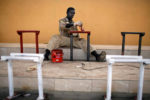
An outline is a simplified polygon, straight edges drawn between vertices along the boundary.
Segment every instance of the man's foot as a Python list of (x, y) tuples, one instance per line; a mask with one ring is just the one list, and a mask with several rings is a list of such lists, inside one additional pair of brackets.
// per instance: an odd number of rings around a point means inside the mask
[(49, 60), (50, 52), (50, 50), (46, 49), (45, 52), (44, 56), (44, 60)]
[(97, 62), (98, 61), (99, 63), (100, 59), (100, 55), (98, 54), (97, 53), (95, 50), (90, 53), (94, 56), (95, 56)]
[(106, 60), (106, 52), (104, 51), (103, 50), (100, 54), (100, 62), (105, 62)]
[(94, 51), (90, 53), (95, 56), (97, 62), (105, 62), (106, 60), (106, 53), (107, 52), (103, 51), (99, 54), (96, 53), (98, 52)]
[(97, 62), (100, 62), (100, 54), (96, 55), (98, 56), (95, 56)]

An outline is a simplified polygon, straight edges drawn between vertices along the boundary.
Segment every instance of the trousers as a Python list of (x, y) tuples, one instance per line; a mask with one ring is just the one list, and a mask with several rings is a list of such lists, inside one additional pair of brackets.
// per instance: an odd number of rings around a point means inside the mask
[[(56, 49), (60, 47), (70, 47), (70, 37), (68, 37), (61, 35), (53, 35), (49, 41), (47, 46), (47, 50), (48, 48), (51, 52), (53, 49)], [(86, 53), (87, 51), (87, 42), (84, 38), (74, 37), (73, 40), (73, 47), (80, 48)], [(95, 50), (90, 44), (90, 52), (94, 51)]]

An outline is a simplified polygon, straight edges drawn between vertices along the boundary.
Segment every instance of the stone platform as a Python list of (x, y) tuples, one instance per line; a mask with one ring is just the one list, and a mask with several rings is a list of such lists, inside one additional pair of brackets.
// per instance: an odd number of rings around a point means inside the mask
[[(43, 81), (44, 91), (63, 91), (82, 92), (89, 92), (91, 93), (98, 92), (106, 93), (107, 79), (107, 63), (105, 62), (94, 62), (94, 57), (91, 57), (91, 61), (90, 62), (86, 62), (86, 54), (80, 49), (74, 49), (74, 57), (75, 61), (68, 61), (70, 58), (70, 52), (69, 48), (63, 48), (64, 56), (64, 60), (66, 60), (62, 63), (51, 63), (51, 61), (45, 61), (44, 60), (42, 69), (43, 71)], [(114, 94), (114, 92), (125, 93), (137, 93), (138, 84), (139, 72), (139, 64), (137, 63), (118, 63), (113, 66), (113, 79), (112, 90)], [(13, 61), (14, 82), (14, 86), (16, 89), (29, 90), (36, 90), (38, 89), (37, 84), (37, 70), (28, 71), (29, 67), (36, 66), (36, 64), (30, 61)], [(19, 44), (12, 44), (0, 43), (0, 56), (6, 56), (13, 52), (19, 53), (20, 49)], [(109, 55), (120, 55), (121, 53), (121, 46), (103, 45), (94, 45), (94, 49), (95, 47), (97, 49), (99, 53), (103, 50)], [(0, 88), (8, 88), (8, 83), (7, 62), (1, 61), (0, 62)], [(146, 93), (150, 94), (150, 65), (149, 65), (145, 67), (144, 85), (143, 92)], [(126, 49), (125, 54), (128, 55), (137, 55), (137, 46), (126, 46)], [(24, 52), (27, 53), (35, 53), (35, 49), (34, 44), (24, 44)], [(150, 47), (148, 46), (142, 46), (142, 53), (141, 53), (144, 58), (150, 58)], [(39, 47), (39, 51), (40, 53), (44, 53), (46, 46), (46, 44), (40, 44)]]
[[(20, 53), (20, 44), (18, 43), (0, 43), (0, 56), (4, 56), (9, 55), (9, 54), (14, 52), (15, 53)], [(97, 49), (98, 53), (100, 53), (102, 51), (107, 51), (105, 52), (109, 55), (120, 55), (121, 53), (121, 45), (93, 45), (92, 44), (93, 48)], [(85, 61), (87, 59), (86, 54), (87, 53), (84, 53), (82, 49), (74, 48), (73, 52), (74, 58), (73, 56), (74, 60), (81, 61)], [(138, 53), (138, 46), (125, 46), (125, 55), (137, 55)], [(24, 53), (35, 53), (36, 49), (35, 51), (35, 44), (25, 44), (23, 45), (24, 47)], [(141, 50), (142, 48), (141, 55), (145, 58), (150, 58), (150, 46), (142, 46)], [(70, 49), (68, 48), (59, 48), (63, 50), (64, 56), (63, 55), (64, 60), (69, 60), (70, 58)], [(47, 44), (39, 44), (39, 51), (40, 53), (44, 53), (45, 51), (45, 47), (46, 49)], [(91, 55), (90, 60), (94, 60), (96, 59), (92, 56)]]
[[(43, 71), (43, 80), (44, 90), (51, 91), (72, 91), (93, 92), (106, 92), (107, 74), (107, 63), (105, 62), (95, 62), (75, 61), (65, 61), (62, 63), (52, 63), (49, 61), (45, 61), (44, 60), (42, 69)], [(139, 64), (137, 63), (125, 63), (127, 64), (122, 63), (118, 63), (113, 66), (113, 77), (112, 90), (113, 92), (136, 93), (137, 91), (138, 84), (139, 68)], [(37, 70), (35, 69), (31, 71), (28, 71), (28, 68), (32, 66), (36, 66), (36, 64), (30, 61), (13, 61), (14, 83), (14, 87), (26, 90), (38, 89), (37, 84)], [(8, 87), (7, 68), (7, 62), (1, 61), (0, 62), (0, 78), (1, 82), (0, 83), (0, 87)], [(150, 65), (146, 66), (145, 66), (144, 87), (143, 92), (145, 93), (149, 93), (150, 95)]]

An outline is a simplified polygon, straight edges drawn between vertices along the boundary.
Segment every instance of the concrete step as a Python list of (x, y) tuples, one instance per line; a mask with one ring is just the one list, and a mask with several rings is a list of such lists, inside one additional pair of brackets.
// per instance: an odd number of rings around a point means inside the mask
[[(62, 63), (52, 63), (49, 61), (44, 61), (42, 66), (43, 76), (43, 82), (44, 90), (61, 91), (71, 91), (98, 92), (106, 92), (107, 76), (107, 64), (106, 62), (100, 63), (102, 62), (97, 62), (69, 61), (65, 61)], [(113, 77), (113, 82), (112, 91), (115, 92), (136, 93), (137, 93), (138, 85), (139, 65), (135, 64), (130, 64), (122, 65), (124, 64), (119, 64), (113, 67), (114, 72)], [(32, 71), (30, 72), (26, 71), (28, 67), (35, 65), (35, 63), (31, 62), (19, 61), (15, 61), (14, 60), (13, 65), (14, 71), (13, 69), (14, 77), (14, 84), (15, 88), (28, 89), (38, 89), (37, 84), (37, 70)], [(1, 61), (0, 62), (0, 87), (8, 87), (8, 79), (7, 66), (7, 62)], [(14, 44), (10, 45), (6, 45), (0, 46), (0, 56), (4, 55), (8, 55), (12, 52), (20, 52), (20, 49), (19, 44), (15, 45)], [(107, 54), (112, 54), (116, 55), (121, 53), (121, 46), (95, 46), (95, 48), (97, 48), (99, 53), (103, 50), (107, 52)], [(146, 66), (145, 70), (144, 83), (144, 87), (143, 92), (146, 93), (150, 93), (150, 69), (149, 71), (150, 66)], [(74, 49), (74, 59), (79, 60), (86, 60), (86, 54), (80, 49), (75, 48), (77, 49)], [(35, 47), (32, 45), (24, 45), (24, 52), (29, 53), (35, 53)], [(137, 55), (137, 49), (132, 46), (127, 48), (125, 54), (132, 55)], [(146, 47), (142, 49), (142, 56), (145, 58), (150, 58), (150, 51), (149, 47)], [(67, 48), (63, 48), (64, 55), (64, 59), (70, 59), (70, 50)], [(45, 44), (43, 46), (41, 44), (39, 49), (40, 53), (44, 53), (46, 45)], [(82, 64), (86, 65), (85, 66), (81, 68), (76, 67)], [(92, 59), (94, 60), (94, 56)]]
[[(52, 63), (49, 61), (44, 61), (42, 65), (42, 70), (43, 84), (44, 92), (45, 90), (52, 91), (72, 91), (93, 92), (106, 92), (107, 82), (107, 66), (108, 66), (106, 62), (96, 62), (76, 61), (65, 61), (62, 63)], [(138, 88), (139, 72), (139, 64), (137, 63), (120, 63), (118, 64), (114, 64), (113, 67), (112, 91), (115, 92), (133, 93), (137, 93)], [(14, 87), (20, 89), (29, 89), (27, 90), (33, 89), (37, 90), (38, 89), (37, 74), (37, 69), (31, 70), (33, 71), (28, 71), (28, 68), (32, 66), (36, 66), (36, 63), (35, 63), (31, 61), (18, 61), (18, 60), (12, 62), (13, 67), (14, 83)], [(0, 80), (1, 80), (0, 84), (0, 88), (3, 87), (8, 87), (8, 77), (7, 62), (3, 61), (0, 61)], [(143, 93), (150, 93), (150, 65), (146, 65), (148, 66), (145, 66), (144, 81)], [(77, 66), (82, 66), (83, 67), (79, 67)]]
[[(109, 55), (120, 55), (121, 53), (121, 46), (99, 45), (93, 45), (93, 47), (97, 49), (98, 53), (100, 53), (102, 51), (107, 51), (105, 52)], [(8, 55), (13, 52), (18, 53), (20, 52), (20, 48), (19, 44), (0, 44), (0, 56)], [(73, 53), (74, 56), (73, 57), (74, 60), (86, 60), (87, 56), (86, 57), (86, 53), (84, 53), (82, 49), (74, 48)], [(125, 55), (137, 55), (138, 53), (137, 46), (126, 46)], [(34, 44), (25, 44), (24, 47), (24, 53), (35, 53), (35, 48)], [(141, 55), (145, 58), (150, 58), (150, 46), (143, 46), (141, 53)], [(59, 48), (63, 50), (64, 56), (63, 55), (64, 60), (69, 60), (70, 58), (70, 48)], [(44, 53), (45, 52), (46, 44), (40, 44), (39, 47), (39, 51), (40, 53)], [(91, 55), (90, 60), (94, 60), (96, 59), (92, 56)]]

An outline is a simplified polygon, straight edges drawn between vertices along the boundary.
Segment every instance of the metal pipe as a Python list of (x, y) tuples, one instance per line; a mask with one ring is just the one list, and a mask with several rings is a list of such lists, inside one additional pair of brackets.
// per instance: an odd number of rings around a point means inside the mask
[(143, 87), (144, 77), (144, 69), (143, 62), (141, 62), (140, 65), (140, 72), (139, 81), (138, 90), (138, 94), (137, 97), (138, 95), (138, 100), (142, 100)]
[(39, 54), (27, 53), (10, 53), (10, 56), (18, 56), (29, 57), (30, 56), (35, 57), (39, 57), (44, 58), (44, 55), (43, 54)]
[(142, 40), (142, 35), (139, 35), (139, 42), (138, 51), (138, 55), (141, 55), (141, 46), (142, 42), (141, 44)]
[(125, 36), (126, 34), (130, 34), (139, 35), (139, 42), (138, 51), (138, 55), (141, 55), (141, 46), (142, 38), (145, 34), (145, 32), (121, 32), (122, 37), (123, 35), (122, 44), (122, 55), (124, 55), (125, 43)]
[(70, 34), (70, 61), (73, 61), (73, 34)]
[(36, 53), (39, 53), (38, 38), (38, 34), (39, 36), (40, 31), (36, 30), (18, 30), (17, 33), (19, 34), (20, 38), (20, 52), (23, 53), (23, 33), (31, 33), (29, 32), (35, 33), (35, 37), (36, 49)]
[(43, 58), (44, 58), (42, 54), (26, 54), (20, 53), (20, 56), (19, 53), (11, 53), (11, 56), (1, 56), (1, 60), (7, 61), (8, 59), (8, 74), (9, 90), (9, 95), (8, 99), (10, 99), (14, 96), (14, 92), (13, 79), (13, 72), (11, 60), (34, 60), (32, 61), (37, 62), (37, 71), (38, 83), (39, 97), (38, 96), (37, 100), (42, 100), (44, 99), (43, 92), (43, 86), (42, 73), (42, 69), (41, 65), (42, 67)]
[(111, 91), (110, 87), (111, 89), (110, 84), (111, 84), (110, 80), (112, 80), (111, 78), (113, 77), (109, 75), (111, 74), (112, 75), (111, 69), (112, 70), (110, 65), (113, 63), (124, 62), (122, 63), (126, 62), (124, 63), (131, 62), (139, 62), (140, 64), (140, 73), (138, 87), (138, 95), (137, 93), (138, 100), (142, 100), (143, 85), (144, 79), (144, 67), (143, 63), (148, 64), (150, 64), (150, 59), (143, 59), (142, 56), (125, 56), (115, 55), (117, 56), (113, 55), (107, 55), (106, 59), (107, 57), (108, 67), (108, 74), (107, 89), (107, 99), (105, 100), (110, 100), (111, 98), (111, 92), (109, 91)]
[(21, 50), (20, 48), (21, 51), (19, 52), (23, 53), (23, 36), (22, 35), (24, 34), (20, 33), (20, 46)]
[(36, 53), (39, 53), (39, 49), (38, 42), (38, 34), (40, 33), (36, 32), (35, 35), (36, 40), (35, 38), (36, 46)]
[(12, 64), (11, 60), (8, 60), (8, 76), (9, 90), (9, 97), (7, 98), (12, 98), (14, 95), (14, 90), (13, 77), (13, 71)]
[(122, 55), (124, 55), (125, 43), (125, 35), (121, 35), (123, 36), (122, 43)]
[(88, 34), (87, 37), (87, 61), (89, 61), (90, 55), (90, 34)]
[(81, 30), (82, 31), (70, 31), (70, 43), (71, 41), (70, 46), (70, 60), (73, 61), (73, 33), (79, 33), (77, 34), (82, 33), (86, 33), (87, 35), (87, 61), (89, 61), (90, 55), (90, 31), (84, 31), (82, 27)]
[(107, 79), (107, 91), (106, 100), (111, 100), (111, 96), (112, 82), (112, 64), (110, 62), (108, 65)]
[(106, 55), (106, 59), (142, 59), (144, 57), (140, 56), (137, 56), (125, 55)]
[(42, 73), (41, 63), (37, 63), (37, 67), (38, 79), (38, 85), (39, 95), (38, 100), (43, 100), (44, 99), (43, 92), (43, 86)]

